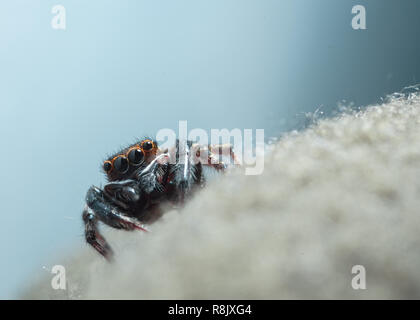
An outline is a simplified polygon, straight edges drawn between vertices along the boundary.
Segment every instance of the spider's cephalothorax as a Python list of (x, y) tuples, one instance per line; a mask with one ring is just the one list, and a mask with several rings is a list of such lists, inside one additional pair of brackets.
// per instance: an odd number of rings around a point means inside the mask
[(103, 168), (109, 182), (102, 189), (92, 186), (88, 191), (86, 197), (86, 204), (82, 214), (85, 225), (85, 240), (107, 259), (112, 259), (112, 250), (100, 233), (97, 226), (99, 221), (117, 229), (132, 230), (137, 229), (147, 231), (145, 224), (150, 224), (162, 215), (161, 203), (166, 202), (174, 206), (182, 205), (185, 199), (196, 189), (204, 185), (203, 165), (207, 165), (217, 170), (225, 170), (225, 165), (214, 156), (217, 149), (219, 155), (228, 153), (232, 160), (235, 160), (231, 145), (211, 145), (201, 146), (190, 141), (183, 143), (178, 142), (171, 150), (160, 150), (156, 141), (149, 139), (145, 139), (128, 147), (106, 159), (103, 164)]

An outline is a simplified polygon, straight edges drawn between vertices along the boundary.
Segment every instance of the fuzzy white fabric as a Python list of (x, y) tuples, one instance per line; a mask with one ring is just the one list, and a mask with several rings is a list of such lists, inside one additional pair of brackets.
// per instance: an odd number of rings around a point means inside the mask
[[(152, 226), (152, 233), (113, 231), (106, 232), (107, 238), (118, 254), (116, 263), (108, 264), (88, 246), (63, 262), (67, 272), (67, 291), (51, 290), (50, 278), (42, 279), (24, 294), (24, 298), (60, 298), (191, 299), (272, 299), (295, 298), (312, 299), (420, 298), (420, 96), (413, 95), (409, 98), (395, 98), (379, 106), (371, 106), (362, 111), (342, 114), (336, 118), (321, 120), (305, 130), (289, 134), (278, 141), (273, 150), (266, 158), (264, 174), (257, 176), (246, 176), (239, 170), (214, 180), (191, 200), (183, 210), (169, 212)], [(366, 270), (366, 290), (354, 290), (351, 285), (353, 275), (351, 271), (354, 265), (363, 265)]]

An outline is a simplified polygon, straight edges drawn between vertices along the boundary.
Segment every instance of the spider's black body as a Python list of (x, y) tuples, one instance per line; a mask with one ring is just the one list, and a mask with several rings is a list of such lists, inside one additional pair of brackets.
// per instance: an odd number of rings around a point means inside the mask
[[(182, 145), (177, 141), (175, 148), (171, 152), (159, 150), (156, 142), (150, 139), (146, 139), (133, 145), (110, 157), (104, 163), (103, 168), (107, 175), (109, 183), (104, 186), (103, 190), (93, 186), (88, 190), (86, 197), (86, 204), (83, 214), (86, 241), (107, 259), (112, 258), (112, 250), (98, 230), (97, 225), (99, 221), (118, 229), (133, 230), (138, 229), (146, 231), (144, 224), (150, 224), (162, 215), (161, 204), (165, 202), (175, 206), (182, 205), (185, 199), (196, 189), (204, 186), (204, 180), (202, 164), (209, 165), (216, 169), (224, 169), (224, 163), (211, 161), (203, 162), (203, 151), (207, 152), (204, 158), (209, 161), (212, 157), (212, 146), (200, 147), (189, 141)], [(229, 150), (233, 158), (233, 155), (230, 145)], [(224, 147), (218, 146), (220, 151)]]

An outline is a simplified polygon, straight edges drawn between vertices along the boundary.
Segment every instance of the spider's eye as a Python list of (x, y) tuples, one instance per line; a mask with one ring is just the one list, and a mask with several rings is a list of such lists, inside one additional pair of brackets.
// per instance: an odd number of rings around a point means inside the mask
[(110, 161), (105, 161), (103, 165), (103, 168), (105, 172), (107, 172), (111, 171), (112, 167), (112, 165)]
[(143, 158), (144, 158), (143, 152), (139, 149), (132, 149), (128, 154), (128, 159), (132, 164), (137, 165), (143, 162)]
[(148, 140), (147, 140), (143, 142), (142, 145), (143, 150), (148, 151), (150, 151), (154, 146), (152, 141)]
[(114, 161), (114, 165), (115, 169), (121, 173), (125, 173), (128, 169), (129, 168), (129, 164), (127, 158), (124, 156), (118, 156)]

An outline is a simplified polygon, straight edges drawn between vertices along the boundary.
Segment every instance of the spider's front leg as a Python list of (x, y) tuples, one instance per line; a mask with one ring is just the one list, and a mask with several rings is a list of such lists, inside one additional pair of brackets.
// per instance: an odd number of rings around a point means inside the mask
[(98, 219), (96, 216), (94, 211), (86, 205), (83, 211), (82, 217), (85, 225), (85, 236), (86, 242), (90, 244), (94, 248), (102, 255), (108, 260), (112, 260), (113, 252), (111, 248), (104, 238), (100, 233), (98, 229)]
[(111, 183), (105, 186), (105, 192), (93, 186), (88, 190), (86, 197), (86, 205), (82, 215), (85, 226), (85, 235), (86, 241), (108, 260), (112, 260), (112, 250), (104, 238), (100, 233), (98, 229), (98, 222), (100, 221), (112, 227), (119, 229), (132, 230), (137, 229), (147, 231), (143, 225), (136, 219), (125, 215), (120, 208), (124, 209), (129, 208), (130, 204), (138, 201), (141, 195), (139, 190), (135, 186), (135, 181), (129, 181), (124, 183)]

